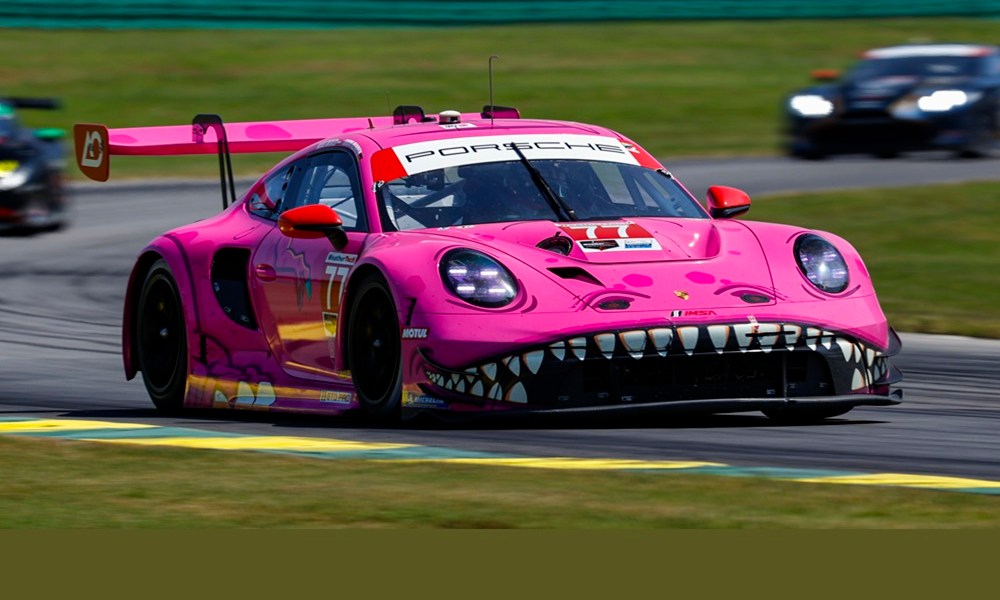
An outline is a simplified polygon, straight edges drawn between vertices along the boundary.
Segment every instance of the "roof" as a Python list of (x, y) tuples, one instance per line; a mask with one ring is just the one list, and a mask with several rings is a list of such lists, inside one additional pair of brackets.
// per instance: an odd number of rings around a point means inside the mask
[(872, 59), (906, 58), (913, 57), (971, 57), (986, 56), (997, 52), (998, 48), (994, 46), (973, 44), (913, 44), (880, 48), (869, 50), (863, 53), (863, 58)]

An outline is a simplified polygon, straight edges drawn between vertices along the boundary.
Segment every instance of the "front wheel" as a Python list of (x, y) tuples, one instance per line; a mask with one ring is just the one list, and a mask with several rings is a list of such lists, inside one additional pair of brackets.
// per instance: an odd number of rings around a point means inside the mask
[(187, 383), (187, 357), (186, 328), (182, 306), (176, 282), (166, 262), (162, 258), (153, 264), (145, 278), (139, 298), (136, 325), (136, 357), (148, 394), (156, 407), (163, 412), (177, 412), (182, 408)]
[(351, 301), (347, 345), (347, 357), (360, 404), (367, 415), (380, 419), (398, 416), (402, 396), (401, 343), (397, 312), (391, 293), (385, 280), (381, 275), (376, 274), (365, 277)]

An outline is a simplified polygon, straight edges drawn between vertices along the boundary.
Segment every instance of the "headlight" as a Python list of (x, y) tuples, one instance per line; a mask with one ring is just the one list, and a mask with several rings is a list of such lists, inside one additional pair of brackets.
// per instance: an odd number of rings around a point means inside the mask
[(829, 293), (838, 293), (847, 288), (849, 281), (849, 275), (847, 266), (842, 256), (834, 246), (823, 238), (813, 234), (804, 234), (797, 239), (794, 246), (794, 254), (799, 267), (805, 277), (816, 287), (822, 291)]
[(834, 106), (832, 102), (818, 95), (799, 95), (791, 98), (789, 104), (792, 110), (803, 116), (812, 117), (820, 117), (830, 115), (833, 111)]
[(0, 191), (6, 191), (15, 189), (25, 184), (28, 180), (31, 174), (28, 168), (23, 167), (9, 172), (0, 171)]
[(975, 101), (981, 96), (981, 93), (975, 92), (968, 93), (961, 90), (937, 90), (928, 95), (920, 97), (917, 101), (917, 105), (923, 112), (945, 112)]
[(518, 293), (517, 285), (512, 275), (503, 265), (486, 255), (476, 251), (465, 249), (457, 249), (446, 254), (440, 265), (441, 278), (449, 291), (463, 300), (472, 304), (485, 307), (498, 307), (510, 303)]

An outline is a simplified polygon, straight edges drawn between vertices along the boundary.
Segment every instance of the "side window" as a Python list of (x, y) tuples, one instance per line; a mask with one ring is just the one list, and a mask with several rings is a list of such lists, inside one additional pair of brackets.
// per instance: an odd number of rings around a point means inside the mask
[(290, 166), (273, 174), (256, 187), (248, 201), (248, 209), (251, 213), (264, 218), (274, 219), (281, 208), (281, 204), (290, 182), (293, 167)]
[(334, 209), (342, 219), (345, 229), (350, 231), (367, 230), (357, 165), (353, 156), (346, 152), (334, 151), (315, 155), (308, 159), (304, 166), (300, 184), (294, 194), (294, 198), (286, 198), (281, 208), (282, 210), (303, 205), (322, 203)]

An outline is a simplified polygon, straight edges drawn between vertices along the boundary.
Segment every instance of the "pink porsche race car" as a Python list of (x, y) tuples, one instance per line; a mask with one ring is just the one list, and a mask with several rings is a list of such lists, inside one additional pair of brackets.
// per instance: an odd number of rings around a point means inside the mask
[[(517, 109), (486, 105), (481, 113), (426, 115), (420, 107), (402, 106), (391, 116), (224, 124), (217, 115), (196, 115), (192, 125), (115, 129), (84, 123), (75, 126), (77, 164), (92, 179), (107, 180), (110, 155), (218, 154), (225, 209), (214, 217), (164, 233), (141, 250), (129, 280), (124, 310), (122, 355), (128, 379), (141, 372), (152, 402), (163, 411), (210, 407), (320, 413), (361, 412), (380, 419), (431, 412), (588, 411), (762, 412), (776, 419), (822, 419), (865, 405), (890, 405), (900, 402), (899, 375), (888, 359), (901, 348), (881, 309), (863, 260), (849, 243), (833, 234), (791, 226), (736, 220), (751, 207), (748, 195), (732, 187), (712, 186), (703, 207), (656, 159), (631, 140), (604, 127), (567, 122), (521, 119)], [(292, 152), (236, 200), (230, 153)]]

